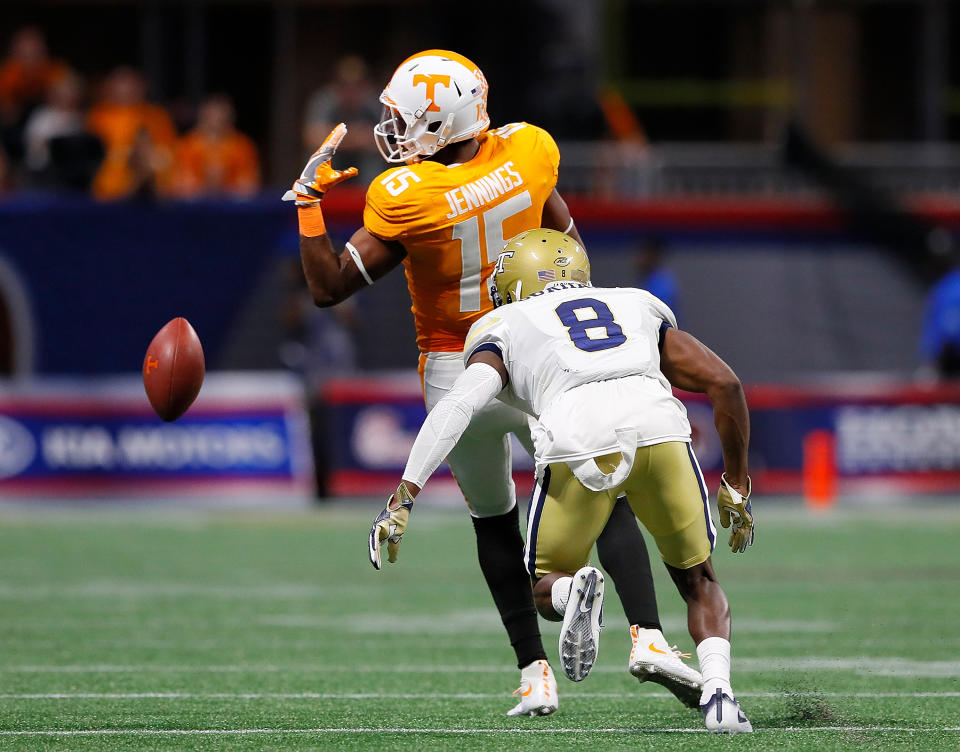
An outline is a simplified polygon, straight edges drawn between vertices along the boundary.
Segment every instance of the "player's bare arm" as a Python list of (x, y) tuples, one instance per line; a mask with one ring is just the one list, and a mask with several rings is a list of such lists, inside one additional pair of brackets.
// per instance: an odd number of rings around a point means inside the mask
[(336, 254), (326, 230), (321, 205), (325, 193), (340, 183), (356, 175), (357, 171), (355, 167), (339, 170), (333, 168), (332, 160), (338, 147), (347, 134), (346, 126), (342, 122), (334, 128), (318, 150), (310, 158), (290, 191), (282, 199), (296, 202), (300, 229), (300, 248), (302, 264), (312, 297), (318, 306), (328, 306), (341, 302), (358, 290), (380, 278), (403, 260), (405, 251), (399, 243), (382, 241), (363, 229), (355, 232), (343, 253)]
[(327, 233), (311, 237), (300, 234), (300, 251), (303, 268), (310, 292), (316, 305), (323, 307), (339, 303), (383, 276), (402, 262), (406, 253), (401, 243), (384, 241), (372, 235), (361, 227), (353, 235), (342, 253), (337, 255)]
[(747, 469), (747, 449), (749, 441), (749, 413), (740, 381), (730, 367), (711, 350), (690, 334), (671, 328), (665, 330), (661, 359), (661, 370), (674, 387), (707, 394), (713, 406), (715, 424), (720, 437), (725, 471), (721, 478), (721, 486), (718, 497), (718, 506), (722, 527), (732, 528), (729, 543), (732, 551), (742, 553), (754, 541), (754, 520), (750, 500), (751, 484)]
[(544, 228), (557, 230), (568, 235), (582, 246), (584, 245), (565, 201), (555, 187), (544, 205), (541, 224)]
[(729, 484), (743, 494), (748, 494), (747, 455), (750, 429), (748, 408), (740, 381), (733, 371), (724, 361), (705, 345), (688, 333), (671, 327), (665, 330), (660, 369), (674, 387), (688, 391), (706, 394), (713, 405), (715, 422), (721, 441), (725, 472)]

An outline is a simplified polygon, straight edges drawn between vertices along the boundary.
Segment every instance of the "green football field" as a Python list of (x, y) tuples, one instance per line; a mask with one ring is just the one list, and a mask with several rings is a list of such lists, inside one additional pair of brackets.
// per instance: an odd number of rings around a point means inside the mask
[[(475, 561), (472, 529), (464, 514), (417, 508), (398, 563), (377, 574), (366, 561), (366, 536), (375, 508), (369, 504), (329, 507), (310, 512), (84, 513), (0, 513), (0, 750), (284, 749), (413, 750), (761, 750), (960, 749), (960, 506), (846, 509), (813, 518), (796, 507), (758, 503), (757, 543), (741, 557), (719, 547), (714, 560), (734, 611), (734, 687), (757, 732), (751, 736), (717, 737), (704, 733), (699, 713), (686, 709), (656, 685), (641, 685), (624, 670), (630, 645), (624, 618), (611, 588), (598, 665), (588, 680), (574, 685), (560, 675), (560, 711), (549, 718), (506, 718), (520, 675)], [(692, 651), (679, 598), (657, 565), (658, 590), (667, 638)], [(557, 626), (544, 626), (548, 654), (555, 655)]]

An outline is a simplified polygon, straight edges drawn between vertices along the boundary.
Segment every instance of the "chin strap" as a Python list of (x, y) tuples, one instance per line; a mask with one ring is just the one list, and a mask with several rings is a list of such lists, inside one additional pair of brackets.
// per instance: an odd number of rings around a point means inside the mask
[(447, 144), (447, 140), (452, 129), (455, 117), (455, 113), (451, 112), (448, 115), (443, 125), (438, 133), (437, 147), (441, 148)]
[(425, 113), (433, 103), (433, 99), (427, 98), (413, 113), (415, 120), (419, 120), (423, 117)]

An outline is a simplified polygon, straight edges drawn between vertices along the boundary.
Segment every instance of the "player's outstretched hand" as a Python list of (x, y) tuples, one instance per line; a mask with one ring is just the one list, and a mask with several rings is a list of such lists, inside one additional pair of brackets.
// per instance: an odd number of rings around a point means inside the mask
[(357, 175), (358, 171), (354, 166), (343, 170), (335, 170), (332, 166), (332, 159), (341, 141), (347, 133), (347, 126), (341, 122), (331, 132), (320, 147), (310, 158), (304, 168), (301, 175), (294, 183), (292, 189), (284, 194), (283, 201), (296, 201), (298, 206), (310, 206), (318, 203), (326, 192), (338, 184)]
[(383, 542), (387, 541), (388, 560), (392, 563), (396, 562), (399, 544), (406, 529), (410, 513), (414, 503), (414, 499), (407, 487), (406, 482), (401, 482), (396, 491), (388, 500), (385, 509), (381, 511), (374, 522), (369, 535), (369, 558), (375, 569), (380, 570), (382, 566), (380, 548)]
[(751, 482), (748, 475), (746, 495), (743, 495), (728, 483), (725, 474), (722, 474), (718, 497), (718, 506), (721, 524), (725, 528), (732, 528), (729, 543), (732, 552), (744, 552), (747, 546), (753, 544), (754, 536), (754, 521), (749, 497), (751, 492)]

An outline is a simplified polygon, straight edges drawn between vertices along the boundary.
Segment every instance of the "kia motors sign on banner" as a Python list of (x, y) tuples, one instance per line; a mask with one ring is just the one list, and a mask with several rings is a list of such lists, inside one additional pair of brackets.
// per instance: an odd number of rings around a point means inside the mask
[(150, 409), (139, 377), (42, 380), (23, 386), (4, 386), (0, 391), (0, 495), (9, 497), (32, 494), (79, 496), (102, 493), (257, 493), (268, 492), (306, 495), (312, 490), (313, 478), (306, 418), (299, 383), (284, 373), (255, 375), (214, 374), (208, 378), (195, 405), (175, 423), (164, 423)]

